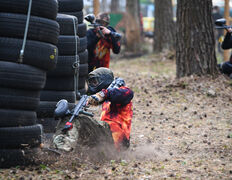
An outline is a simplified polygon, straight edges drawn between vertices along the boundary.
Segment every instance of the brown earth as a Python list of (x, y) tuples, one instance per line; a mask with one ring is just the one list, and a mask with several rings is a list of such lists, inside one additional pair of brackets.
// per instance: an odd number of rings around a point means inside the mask
[(150, 55), (132, 59), (123, 59), (111, 62), (111, 67), (116, 76), (124, 78), (128, 86), (134, 91), (135, 95), (133, 100), (134, 114), (132, 125), (131, 140), (131, 145), (128, 151), (120, 153), (116, 153), (112, 151), (104, 151), (102, 147), (91, 149), (80, 147), (75, 152), (69, 153), (65, 153), (60, 156), (50, 152), (41, 152), (37, 164), (26, 167), (20, 166), (8, 169), (0, 169), (0, 179), (101, 179), (137, 179), (141, 180), (150, 179), (232, 179), (232, 125), (231, 102), (232, 98), (231, 91), (231, 82), (228, 78), (221, 75), (215, 78), (209, 77), (200, 77), (194, 76), (177, 80), (175, 77), (175, 64), (174, 60), (170, 60), (168, 54), (161, 55)]

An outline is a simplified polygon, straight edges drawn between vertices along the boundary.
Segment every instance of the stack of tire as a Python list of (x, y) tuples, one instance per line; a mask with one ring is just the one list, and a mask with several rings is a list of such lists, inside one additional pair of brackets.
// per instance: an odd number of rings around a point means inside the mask
[(38, 148), (41, 143), (41, 137), (43, 130), (42, 126), (36, 123), (36, 110), (39, 104), (40, 98), (40, 92), (44, 87), (46, 79), (46, 71), (53, 69), (55, 67), (58, 55), (58, 50), (56, 46), (58, 41), (59, 29), (59, 24), (55, 21), (58, 9), (58, 5), (56, 0), (39, 0), (33, 1), (32, 5), (28, 31), (24, 52), (24, 56), (19, 60), (20, 52), (22, 48), (27, 17), (27, 13), (29, 5), (29, 0), (0, 0), (0, 85), (0, 167), (5, 167), (27, 163), (25, 156), (27, 153), (32, 152)]
[(44, 128), (44, 133), (54, 133), (58, 121), (54, 119), (54, 110), (58, 101), (62, 99), (66, 99), (69, 103), (70, 106), (73, 106), (76, 100), (75, 78), (76, 78), (78, 71), (79, 57), (77, 53), (77, 49), (79, 48), (79, 37), (73, 32), (78, 30), (78, 19), (74, 16), (63, 14), (58, 14), (56, 19), (59, 24), (60, 28), (60, 33), (58, 43), (58, 50), (59, 54), (56, 67), (54, 70), (47, 72), (47, 77), (46, 84), (41, 94), (40, 99), (40, 103), (39, 107), (37, 111), (38, 123), (42, 124)]
[(79, 36), (80, 42), (80, 46), (78, 50), (78, 53), (80, 61), (79, 77), (77, 85), (78, 85), (78, 90), (80, 94), (84, 94), (86, 93), (86, 89), (85, 85), (86, 79), (88, 75), (88, 57), (87, 44), (87, 40), (86, 33), (87, 27), (85, 23), (83, 23), (83, 9), (84, 5), (83, 0), (58, 0), (59, 6), (59, 13), (72, 15), (78, 18), (78, 28), (77, 35)]

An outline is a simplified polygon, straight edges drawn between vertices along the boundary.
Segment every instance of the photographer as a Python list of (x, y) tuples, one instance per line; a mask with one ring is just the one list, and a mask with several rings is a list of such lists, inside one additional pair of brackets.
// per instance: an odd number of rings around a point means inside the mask
[[(231, 77), (229, 78), (232, 78), (232, 56), (231, 54), (229, 61), (224, 62), (218, 65), (221, 72)], [(226, 29), (227, 33), (226, 34), (223, 42), (222, 43), (222, 49), (224, 49), (224, 50), (232, 48), (232, 38), (231, 34), (232, 32), (232, 28), (230, 28)]]
[[(222, 53), (221, 47), (221, 43), (219, 42), (221, 37), (223, 36), (223, 29), (216, 29), (215, 31), (216, 47), (219, 53)], [(222, 13), (221, 15), (219, 6), (214, 6), (212, 11), (212, 15), (214, 22), (218, 19), (219, 19), (223, 18)]]
[[(97, 15), (96, 19), (96, 23), (102, 25), (95, 28), (92, 28), (87, 31), (87, 40), (88, 42), (87, 47), (89, 55), (88, 61), (89, 65), (89, 72), (99, 67), (104, 67), (109, 68), (110, 58), (110, 49), (112, 49), (113, 53), (118, 54), (120, 51), (120, 42), (113, 36), (116, 32), (114, 28), (110, 26), (108, 26), (110, 21), (110, 16), (106, 13), (101, 13)], [(104, 36), (103, 38), (99, 32), (99, 30), (101, 31)]]

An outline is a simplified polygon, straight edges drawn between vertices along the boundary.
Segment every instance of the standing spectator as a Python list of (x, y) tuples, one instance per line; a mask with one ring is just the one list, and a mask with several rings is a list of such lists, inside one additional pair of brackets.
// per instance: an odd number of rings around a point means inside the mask
[[(219, 70), (223, 73), (227, 75), (231, 78), (232, 78), (232, 55), (231, 53), (230, 59), (227, 61), (220, 64), (218, 64)], [(231, 49), (232, 47), (232, 38), (231, 34), (232, 32), (232, 28), (230, 28), (226, 29), (227, 33), (226, 34), (223, 42), (222, 43), (222, 49)]]
[[(215, 32), (216, 46), (218, 50), (219, 53), (223, 53), (222, 52), (219, 39), (223, 36), (223, 29), (216, 29)], [(220, 12), (220, 8), (218, 6), (214, 6), (213, 9), (212, 14), (214, 22), (218, 19), (223, 18), (223, 17)]]

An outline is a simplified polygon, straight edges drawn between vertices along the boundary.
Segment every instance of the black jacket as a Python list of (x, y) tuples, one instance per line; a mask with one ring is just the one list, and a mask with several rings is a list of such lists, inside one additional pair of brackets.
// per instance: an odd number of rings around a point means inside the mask
[(227, 32), (226, 36), (225, 37), (223, 42), (222, 43), (222, 47), (221, 45), (222, 49), (228, 49), (232, 48), (232, 40), (231, 33)]

